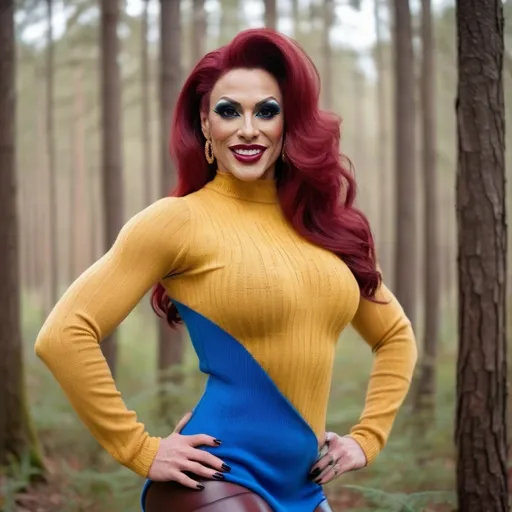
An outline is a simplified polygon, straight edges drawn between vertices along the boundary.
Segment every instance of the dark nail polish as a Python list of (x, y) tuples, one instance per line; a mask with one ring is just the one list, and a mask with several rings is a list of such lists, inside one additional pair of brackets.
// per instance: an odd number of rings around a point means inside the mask
[(222, 443), (222, 441), (218, 439), (214, 439), (214, 443), (218, 445), (221, 445)]
[(222, 465), (222, 470), (226, 472), (230, 472), (231, 471), (231, 467), (225, 464)]
[(317, 468), (310, 473), (310, 478), (313, 479), (317, 477), (320, 473), (320, 469), (318, 468)]
[(199, 482), (196, 486), (198, 490), (202, 490), (204, 489), (204, 485), (200, 483)]
[(225, 479), (224, 475), (218, 472), (214, 474), (213, 473), (212, 477), (217, 480), (223, 480)]

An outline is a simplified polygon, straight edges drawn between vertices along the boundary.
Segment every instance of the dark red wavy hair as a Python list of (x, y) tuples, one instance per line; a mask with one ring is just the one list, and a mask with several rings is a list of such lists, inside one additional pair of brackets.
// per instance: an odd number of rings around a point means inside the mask
[[(171, 131), (170, 150), (177, 167), (178, 182), (172, 196), (184, 196), (200, 189), (215, 176), (215, 165), (208, 165), (204, 155), (205, 139), (201, 131), (200, 112), (209, 109), (209, 95), (218, 79), (228, 71), (237, 68), (264, 69), (275, 77), (283, 93), (285, 124), (285, 162), (279, 159), (276, 169), (276, 183), (281, 207), (287, 219), (305, 239), (338, 255), (348, 266), (358, 282), (363, 297), (372, 299), (380, 283), (380, 274), (377, 269), (373, 238), (365, 215), (353, 206), (356, 193), (356, 185), (349, 166), (345, 167), (339, 149), (341, 119), (334, 114), (319, 109), (320, 80), (315, 66), (298, 44), (284, 35), (268, 29), (249, 29), (238, 34), (229, 44), (209, 53), (199, 61), (184, 84), (175, 108)], [(163, 286), (158, 284), (153, 291), (152, 304), (156, 313), (165, 318), (174, 327), (180, 320), (176, 309), (167, 295)]]

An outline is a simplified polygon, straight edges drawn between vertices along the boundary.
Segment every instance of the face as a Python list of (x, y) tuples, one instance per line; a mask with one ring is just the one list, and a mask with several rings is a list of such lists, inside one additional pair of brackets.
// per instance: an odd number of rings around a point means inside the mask
[(209, 112), (201, 112), (201, 123), (204, 136), (211, 141), (213, 151), (219, 171), (232, 174), (239, 179), (246, 181), (261, 179), (273, 179), (275, 164), (281, 153), (283, 140), (284, 121), (282, 103), (282, 95), (278, 84), (274, 77), (265, 71), (257, 69), (235, 69), (222, 76), (215, 85), (210, 95)]

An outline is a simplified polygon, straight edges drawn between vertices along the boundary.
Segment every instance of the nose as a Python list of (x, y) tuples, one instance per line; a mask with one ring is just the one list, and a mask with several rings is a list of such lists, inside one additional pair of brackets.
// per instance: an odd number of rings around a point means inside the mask
[(244, 139), (248, 141), (252, 140), (259, 135), (259, 131), (254, 124), (254, 120), (251, 115), (245, 115), (243, 118), (243, 124), (239, 131), (239, 135)]

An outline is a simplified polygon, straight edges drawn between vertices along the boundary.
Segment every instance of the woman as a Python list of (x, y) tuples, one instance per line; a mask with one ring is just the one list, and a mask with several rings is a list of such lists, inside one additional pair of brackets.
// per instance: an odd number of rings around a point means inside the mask
[[(371, 233), (365, 216), (354, 207), (355, 180), (339, 161), (339, 119), (318, 109), (319, 83), (315, 67), (293, 41), (270, 30), (246, 30), (226, 46), (203, 57), (184, 85), (175, 110), (171, 146), (180, 177), (174, 197), (161, 199), (131, 219), (122, 230), (111, 250), (71, 285), (46, 322), (35, 345), (38, 354), (50, 368), (91, 433), (121, 463), (148, 479), (141, 500), (146, 512), (195, 510), (305, 512), (329, 509), (321, 486), (344, 473), (372, 462), (385, 443), (398, 409), (406, 395), (416, 358), (416, 347), (410, 324), (393, 295), (380, 282)], [(204, 395), (192, 413), (182, 419), (175, 432), (165, 439), (151, 437), (122, 402), (98, 343), (114, 329), (156, 283), (152, 305), (173, 326), (182, 320), (187, 326), (203, 372), (209, 375)], [(326, 411), (337, 339), (349, 322), (357, 329), (376, 355), (361, 421), (346, 435), (325, 432)]]

